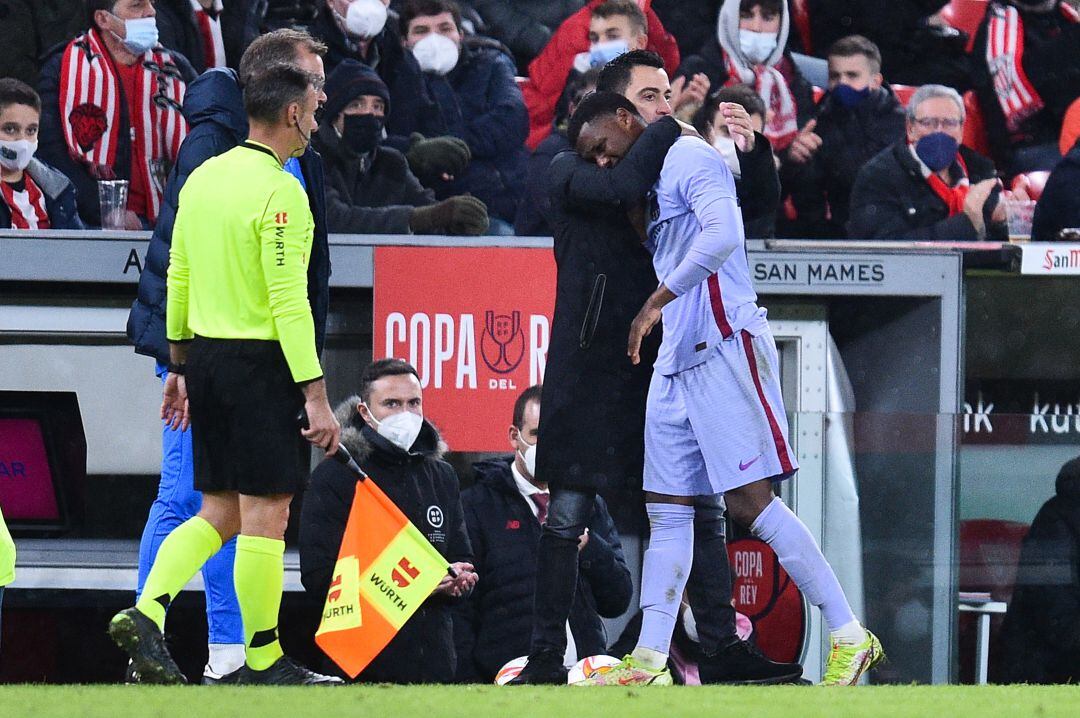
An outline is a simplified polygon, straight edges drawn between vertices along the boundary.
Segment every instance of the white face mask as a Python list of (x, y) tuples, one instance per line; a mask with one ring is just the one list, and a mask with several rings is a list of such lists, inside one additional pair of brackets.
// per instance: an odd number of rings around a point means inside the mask
[(417, 42), (413, 47), (412, 51), (422, 71), (434, 73), (441, 76), (449, 73), (457, 65), (459, 58), (459, 50), (455, 42), (443, 35), (436, 33), (430, 33)]
[(352, 36), (363, 38), (372, 38), (382, 32), (388, 18), (387, 7), (379, 0), (355, 0), (348, 7), (344, 22), (346, 30)]
[(747, 60), (754, 64), (763, 64), (776, 48), (778, 33), (765, 33), (739, 29), (739, 36), (740, 50)]
[(37, 142), (23, 139), (14, 141), (6, 141), (0, 140), (0, 166), (10, 171), (21, 171), (25, 169), (36, 152)]
[(737, 178), (741, 178), (741, 170), (737, 154), (736, 145), (734, 139), (721, 135), (717, 135), (712, 142), (713, 147), (720, 153), (733, 175)]
[(125, 28), (125, 37), (119, 38), (126, 49), (135, 55), (141, 55), (156, 46), (159, 38), (159, 34), (155, 16), (146, 18), (130, 19), (124, 20)]
[(370, 415), (376, 425), (376, 432), (392, 443), (405, 451), (409, 451), (419, 434), (423, 423), (423, 417), (412, 412), (405, 411), (390, 415), (381, 421)]
[(526, 444), (527, 448), (523, 454), (519, 449), (517, 453), (521, 456), (529, 477), (534, 479), (535, 475), (536, 449), (536, 443), (530, 444), (519, 433), (519, 437), (522, 443)]

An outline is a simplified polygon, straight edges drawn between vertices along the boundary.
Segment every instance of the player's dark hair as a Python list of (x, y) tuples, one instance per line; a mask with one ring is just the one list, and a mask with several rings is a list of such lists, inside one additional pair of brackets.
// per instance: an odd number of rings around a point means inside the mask
[(41, 110), (41, 101), (39, 96), (33, 88), (21, 81), (14, 78), (0, 78), (0, 113), (10, 105), (17, 104), (31, 107), (40, 114)]
[(835, 56), (840, 57), (851, 57), (862, 55), (867, 58), (872, 73), (880, 72), (882, 60), (879, 48), (869, 39), (860, 35), (850, 35), (836, 41), (828, 50), (827, 57)]
[(517, 398), (514, 403), (512, 419), (513, 426), (520, 430), (523, 425), (525, 409), (530, 402), (534, 401), (539, 402), (541, 398), (542, 389), (542, 385), (538, 384), (529, 387), (522, 392)]
[(615, 115), (618, 109), (623, 109), (637, 117), (641, 116), (634, 105), (622, 95), (612, 92), (596, 91), (585, 96), (579, 104), (571, 117), (567, 130), (567, 136), (571, 147), (575, 147), (582, 128), (587, 123), (599, 118)]
[(750, 13), (755, 6), (760, 6), (763, 13), (768, 13), (777, 15), (781, 15), (783, 11), (783, 0), (741, 0), (739, 9), (741, 14)]
[(740, 104), (750, 115), (759, 114), (764, 121), (766, 114), (766, 108), (764, 102), (754, 89), (746, 85), (739, 84), (721, 88), (710, 95), (702, 106), (694, 115), (692, 121), (693, 126), (705, 137), (710, 126), (714, 120), (720, 104), (725, 102)]
[(239, 63), (238, 74), (241, 85), (246, 85), (254, 74), (279, 64), (296, 64), (301, 50), (320, 56), (325, 56), (328, 47), (305, 31), (286, 28), (282, 28), (256, 37), (244, 52)]
[(277, 64), (250, 78), (243, 91), (244, 107), (250, 119), (270, 125), (280, 123), (282, 111), (291, 103), (301, 103), (314, 80), (310, 74), (291, 64)]
[(647, 33), (647, 19), (644, 13), (634, 0), (608, 0), (596, 6), (591, 12), (591, 17), (608, 19), (613, 16), (622, 15), (629, 19), (631, 29), (640, 35)]
[(451, 0), (408, 0), (400, 16), (400, 28), (402, 37), (407, 37), (409, 25), (416, 17), (427, 17), (439, 15), (448, 12), (452, 15), (455, 25), (460, 32), (462, 26), (460, 6)]
[(360, 397), (365, 403), (369, 402), (372, 386), (379, 379), (388, 376), (412, 375), (419, 380), (419, 376), (415, 368), (405, 360), (397, 358), (386, 358), (371, 362), (361, 374), (359, 392)]
[(664, 69), (664, 64), (662, 59), (657, 53), (646, 50), (632, 50), (616, 57), (604, 65), (597, 80), (597, 90), (624, 94), (630, 83), (633, 68), (641, 66)]

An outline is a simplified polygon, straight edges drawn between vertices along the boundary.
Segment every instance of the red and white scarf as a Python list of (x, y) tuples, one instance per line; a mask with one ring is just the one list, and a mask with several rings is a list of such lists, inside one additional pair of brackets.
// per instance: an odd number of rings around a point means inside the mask
[(27, 172), (23, 172), (24, 190), (16, 191), (12, 185), (6, 182), (0, 182), (0, 193), (11, 214), (11, 228), (19, 230), (45, 230), (51, 227), (46, 207), (44, 194)]
[(958, 153), (954, 165), (960, 171), (960, 177), (954, 186), (948, 185), (938, 174), (932, 171), (918, 156), (913, 145), (909, 143), (909, 149), (917, 162), (924, 177), (930, 187), (939, 198), (946, 204), (948, 211), (948, 216), (951, 217), (962, 212), (970, 186), (967, 168), (962, 156)]
[(88, 167), (89, 172), (98, 179), (113, 179), (123, 110), (128, 112), (133, 146), (132, 158), (141, 157), (145, 163), (145, 172), (131, 175), (144, 177), (149, 219), (152, 223), (157, 217), (163, 195), (165, 178), (188, 131), (181, 109), (186, 87), (179, 70), (169, 52), (159, 47), (145, 53), (141, 61), (142, 71), (136, 74), (137, 98), (128, 98), (125, 107), (121, 80), (103, 43), (94, 29), (70, 42), (64, 53), (61, 68), (59, 94), (60, 112), (65, 140), (71, 156)]
[(213, 0), (210, 11), (204, 8), (200, 0), (190, 0), (191, 4), (198, 26), (204, 49), (205, 63), (207, 69), (226, 67), (226, 60), (220, 19), (223, 8), (222, 0)]
[[(1003, 112), (1008, 132), (1016, 132), (1024, 121), (1044, 108), (1044, 103), (1023, 68), (1024, 36), (1023, 21), (1016, 7), (992, 2), (987, 11), (988, 22), (987, 33), (986, 59), (996, 95)], [(1061, 2), (1059, 9), (1067, 21), (1076, 23), (1079, 19), (1076, 10), (1067, 4)]]
[(797, 107), (787, 81), (780, 70), (775, 66), (756, 65), (746, 69), (753, 73), (752, 78), (732, 60), (728, 53), (724, 51), (724, 58), (729, 77), (724, 86), (743, 84), (752, 84), (746, 78), (754, 80), (752, 86), (762, 99), (766, 107), (766, 114), (763, 132), (777, 152), (784, 150), (794, 139), (798, 132), (797, 115)]

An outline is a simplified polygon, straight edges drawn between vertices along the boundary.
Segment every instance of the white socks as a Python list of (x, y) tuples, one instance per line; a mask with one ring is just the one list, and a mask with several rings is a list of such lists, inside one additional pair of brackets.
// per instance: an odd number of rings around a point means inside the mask
[(780, 563), (800, 590), (812, 604), (819, 607), (830, 630), (840, 643), (846, 643), (851, 639), (855, 644), (865, 640), (865, 632), (856, 620), (843, 591), (832, 569), (804, 524), (779, 498), (774, 498), (756, 519), (750, 528), (752, 533), (767, 543), (774, 550)]
[(640, 604), (643, 612), (643, 622), (637, 645), (632, 655), (635, 661), (653, 670), (664, 669), (683, 593), (691, 569), (693, 550), (693, 529), (694, 507), (668, 503), (646, 503), (651, 529), (649, 545), (644, 555)]
[(245, 664), (245, 644), (208, 644), (208, 666), (210, 670), (219, 675), (223, 676), (233, 672)]

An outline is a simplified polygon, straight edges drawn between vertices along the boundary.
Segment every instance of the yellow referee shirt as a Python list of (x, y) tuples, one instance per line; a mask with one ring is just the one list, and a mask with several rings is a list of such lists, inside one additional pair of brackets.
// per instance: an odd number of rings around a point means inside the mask
[(14, 581), (15, 574), (16, 548), (4, 521), (2, 513), (0, 511), (0, 587), (4, 586)]
[(314, 325), (307, 294), (307, 270), (313, 238), (314, 223), (306, 194), (296, 178), (284, 170), (273, 149), (250, 141), (206, 161), (192, 173), (179, 194), (179, 205), (173, 231), (167, 282), (166, 330), (169, 341), (182, 341), (198, 336), (222, 339), (279, 340), (294, 381), (299, 383), (321, 378), (322, 372), (316, 352)]

